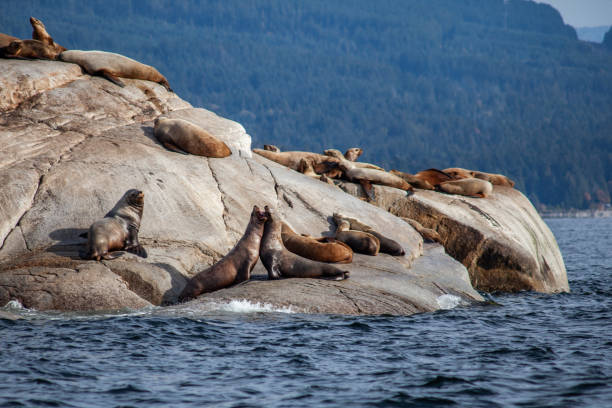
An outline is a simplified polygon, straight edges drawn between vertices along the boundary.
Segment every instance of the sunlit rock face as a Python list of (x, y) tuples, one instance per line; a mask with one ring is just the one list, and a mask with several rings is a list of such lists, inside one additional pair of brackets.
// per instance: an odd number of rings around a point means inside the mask
[[(423, 205), (410, 212), (393, 196), (404, 194), (396, 189), (375, 187), (377, 191), (388, 191), (388, 203), (379, 208), (341, 190), (251, 154), (250, 137), (240, 124), (220, 117), (209, 111), (195, 108), (156, 83), (126, 79), (124, 89), (104, 79), (83, 74), (78, 67), (63, 62), (0, 60), (1, 78), (7, 78), (0, 109), (0, 305), (16, 299), (26, 307), (42, 310), (104, 310), (174, 304), (187, 279), (224, 257), (244, 233), (253, 205), (271, 205), (296, 232), (331, 237), (336, 229), (331, 217), (335, 211), (358, 219), (400, 243), (407, 253), (402, 258), (381, 254), (374, 257), (356, 254), (351, 264), (339, 265), (351, 273), (350, 279), (343, 281), (304, 279), (268, 280), (261, 261), (257, 264), (251, 281), (199, 297), (186, 305), (243, 299), (310, 313), (377, 314), (407, 314), (441, 309), (440, 296), (457, 297), (463, 303), (483, 300), (471, 285), (493, 289), (517, 289), (507, 282), (503, 266), (512, 262), (532, 262), (531, 252), (540, 251), (534, 264), (548, 263), (551, 277), (564, 267), (547, 254), (558, 250), (548, 229), (528, 235), (533, 243), (523, 243), (523, 238), (506, 219), (513, 209), (494, 199), (497, 207), (477, 207), (489, 215), (462, 219), (462, 230), (441, 210), (453, 200), (467, 208), (454, 215), (469, 213), (472, 200), (427, 192), (410, 197)], [(86, 240), (80, 236), (93, 222), (103, 217), (130, 187), (145, 192), (145, 203), (139, 238), (149, 255), (146, 259), (127, 253), (116, 259), (99, 262), (83, 259)], [(161, 115), (190, 120), (227, 143), (233, 154), (221, 160), (171, 152), (159, 144), (153, 134), (153, 120)], [(413, 228), (391, 213), (411, 216), (445, 234), (446, 251), (465, 265), (449, 256), (441, 245), (425, 244)], [(481, 242), (476, 255), (466, 249), (464, 254), (447, 243), (467, 234), (463, 230), (482, 233), (484, 238), (471, 238), (474, 243)], [(567, 290), (567, 285), (544, 283), (539, 275), (523, 273), (536, 291)], [(514, 261), (515, 252), (499, 249), (492, 244), (504, 238), (516, 243), (524, 257)], [(518, 225), (542, 222), (528, 214), (511, 219)], [(531, 206), (527, 200), (519, 201), (520, 193), (507, 192), (513, 205)], [(490, 217), (500, 225), (487, 227), (497, 232), (482, 232)], [(482, 279), (479, 270), (496, 272)]]

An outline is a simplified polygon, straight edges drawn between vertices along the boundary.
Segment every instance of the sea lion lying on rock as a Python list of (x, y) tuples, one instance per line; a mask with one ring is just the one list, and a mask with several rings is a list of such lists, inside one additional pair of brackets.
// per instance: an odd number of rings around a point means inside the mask
[(442, 170), (447, 173), (453, 177), (453, 179), (476, 178), (488, 181), (494, 185), (499, 185), (503, 186), (514, 187), (515, 182), (506, 176), (501, 174), (490, 173), (460, 168), (450, 168)]
[[(369, 163), (365, 162), (357, 162), (358, 157), (363, 153), (363, 149), (355, 147), (351, 148), (348, 148), (343, 157), (348, 160), (354, 162), (357, 167), (364, 168), (368, 168), (380, 170), (385, 171), (382, 167)], [(333, 155), (337, 154), (335, 149), (329, 149), (325, 151), (326, 156), (328, 151)]]
[(33, 17), (30, 17), (30, 23), (33, 29), (32, 39), (40, 41), (48, 45), (54, 49), (59, 54), (67, 49), (56, 43), (46, 30), (45, 25), (39, 20)]
[(127, 250), (145, 258), (147, 257), (146, 250), (139, 244), (138, 235), (142, 217), (144, 205), (144, 192), (134, 189), (129, 189), (122, 197), (113, 208), (100, 220), (95, 222), (91, 225), (87, 234), (88, 241), (87, 250), (87, 258), (99, 260), (116, 258), (116, 256), (110, 256), (108, 252), (120, 250)]
[(352, 230), (350, 228), (350, 223), (342, 218), (334, 218), (334, 222), (336, 223), (337, 227), (335, 234), (335, 239), (346, 244), (355, 252), (365, 254), (365, 255), (376, 256), (380, 249), (380, 242), (377, 237), (367, 232)]
[(485, 180), (474, 178), (467, 178), (463, 179), (448, 181), (441, 183), (436, 187), (437, 190), (452, 194), (468, 196), (474, 196), (484, 198), (491, 194), (493, 187), (491, 183)]
[(361, 184), (369, 200), (373, 201), (375, 199), (374, 195), (374, 191), (371, 184), (378, 184), (396, 188), (407, 191), (413, 191), (413, 187), (402, 178), (387, 172), (371, 168), (364, 168), (356, 166), (357, 162), (353, 162), (345, 159), (341, 152), (335, 149), (329, 149), (325, 151), (326, 155), (339, 159), (338, 167), (342, 170), (344, 176), (350, 181), (355, 181)]
[(179, 296), (178, 301), (181, 302), (195, 298), (203, 293), (211, 292), (242, 282), (249, 280), (251, 272), (258, 260), (265, 222), (267, 221), (267, 214), (254, 205), (251, 215), (249, 223), (242, 237), (226, 256), (210, 267), (191, 278)]
[(323, 262), (319, 262), (301, 257), (287, 250), (283, 244), (281, 235), (283, 221), (278, 216), (266, 206), (265, 211), (268, 218), (265, 224), (263, 236), (260, 249), (260, 257), (268, 273), (269, 279), (278, 279), (282, 277), (311, 278), (323, 278), (337, 280), (342, 280), (349, 277), (349, 272)]
[(227, 145), (200, 127), (188, 121), (181, 119), (161, 118), (157, 117), (154, 122), (154, 134), (161, 144), (170, 150), (178, 152), (185, 152), (200, 156), (218, 158), (223, 158), (231, 155), (231, 151)]
[(119, 78), (139, 79), (159, 83), (172, 93), (172, 91), (166, 78), (153, 67), (119, 54), (101, 51), (92, 51), (70, 50), (61, 53), (59, 57), (62, 61), (77, 64), (83, 68), (89, 75), (99, 75), (124, 88), (125, 84)]
[(411, 185), (415, 188), (429, 190), (433, 190), (436, 188), (428, 181), (428, 177), (424, 177), (423, 175), (419, 176), (414, 175), (396, 170), (390, 170), (390, 173), (399, 177), (405, 180)]
[(325, 155), (309, 152), (296, 151), (280, 152), (258, 149), (253, 149), (253, 152), (268, 159), (299, 172), (300, 162), (304, 159), (311, 159), (311, 162), (317, 173), (321, 173), (317, 167), (322, 164), (326, 167), (333, 163), (337, 163), (339, 161)]
[(321, 262), (334, 263), (348, 263), (352, 262), (353, 252), (351, 248), (346, 244), (340, 241), (327, 237), (316, 238), (306, 235), (300, 235), (293, 231), (287, 224), (283, 222), (281, 230), (281, 236), (284, 246), (290, 251), (305, 258)]
[(335, 186), (333, 180), (327, 175), (328, 171), (332, 170), (328, 162), (324, 162), (319, 165), (319, 168), (323, 174), (319, 174), (314, 170), (315, 166), (313, 158), (305, 158), (300, 161), (298, 171), (305, 175), (319, 180), (327, 183), (331, 185)]
[(371, 234), (379, 240), (379, 252), (386, 253), (395, 256), (405, 256), (405, 251), (399, 243), (387, 237), (376, 231), (369, 226), (356, 219), (348, 217), (338, 213), (334, 213), (333, 218), (337, 225), (340, 225), (344, 221), (349, 223), (349, 228), (352, 230), (365, 232)]
[(426, 242), (436, 242), (441, 243), (442, 241), (440, 236), (438, 232), (432, 229), (424, 227), (424, 226), (415, 220), (404, 217), (399, 217), (403, 220), (412, 226), (422, 237)]
[(38, 40), (17, 40), (10, 43), (10, 44), (4, 47), (0, 48), (0, 56), (7, 58), (40, 59), (56, 60), (60, 53), (53, 47)]

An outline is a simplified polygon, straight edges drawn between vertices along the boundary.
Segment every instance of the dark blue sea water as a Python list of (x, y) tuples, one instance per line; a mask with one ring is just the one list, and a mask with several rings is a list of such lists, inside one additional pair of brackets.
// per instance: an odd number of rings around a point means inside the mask
[(264, 305), (232, 304), (208, 312), (185, 309), (159, 309), (112, 315), (67, 315), (3, 308), (26, 318), (19, 320), (0, 319), (0, 407), (449, 407), (612, 407), (612, 219), (548, 219), (564, 255), (572, 293), (556, 295), (529, 293), (490, 296), (497, 303), (405, 317), (384, 317), (311, 316), (272, 310)]

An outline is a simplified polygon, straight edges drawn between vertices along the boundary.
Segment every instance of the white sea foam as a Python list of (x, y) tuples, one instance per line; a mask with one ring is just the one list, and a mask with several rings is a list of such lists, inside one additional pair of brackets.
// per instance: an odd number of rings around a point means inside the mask
[(24, 307), (20, 301), (16, 300), (10, 300), (4, 307), (8, 309), (24, 309)]
[(214, 309), (217, 310), (239, 313), (273, 312), (280, 313), (297, 313), (291, 306), (287, 307), (277, 307), (268, 303), (258, 303), (260, 302), (253, 303), (245, 299), (241, 300), (233, 300), (228, 303), (214, 303)]
[(452, 309), (456, 307), (461, 304), (462, 301), (460, 297), (453, 295), (449, 294), (445, 294), (440, 296), (437, 298), (438, 305), (439, 305), (441, 309), (446, 309), (444, 310)]

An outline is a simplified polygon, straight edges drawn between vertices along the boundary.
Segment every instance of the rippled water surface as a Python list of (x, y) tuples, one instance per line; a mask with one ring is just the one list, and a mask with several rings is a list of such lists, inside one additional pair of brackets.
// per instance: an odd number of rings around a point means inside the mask
[(548, 223), (554, 233), (564, 255), (572, 293), (557, 295), (529, 293), (491, 296), (496, 303), (405, 317), (359, 317), (303, 315), (238, 301), (209, 311), (172, 308), (108, 315), (78, 315), (41, 313), (8, 306), (0, 310), (24, 317), (18, 320), (0, 319), (0, 407), (251, 407), (426, 407), (449, 406), (478, 407), (612, 407), (612, 219), (548, 219)]

